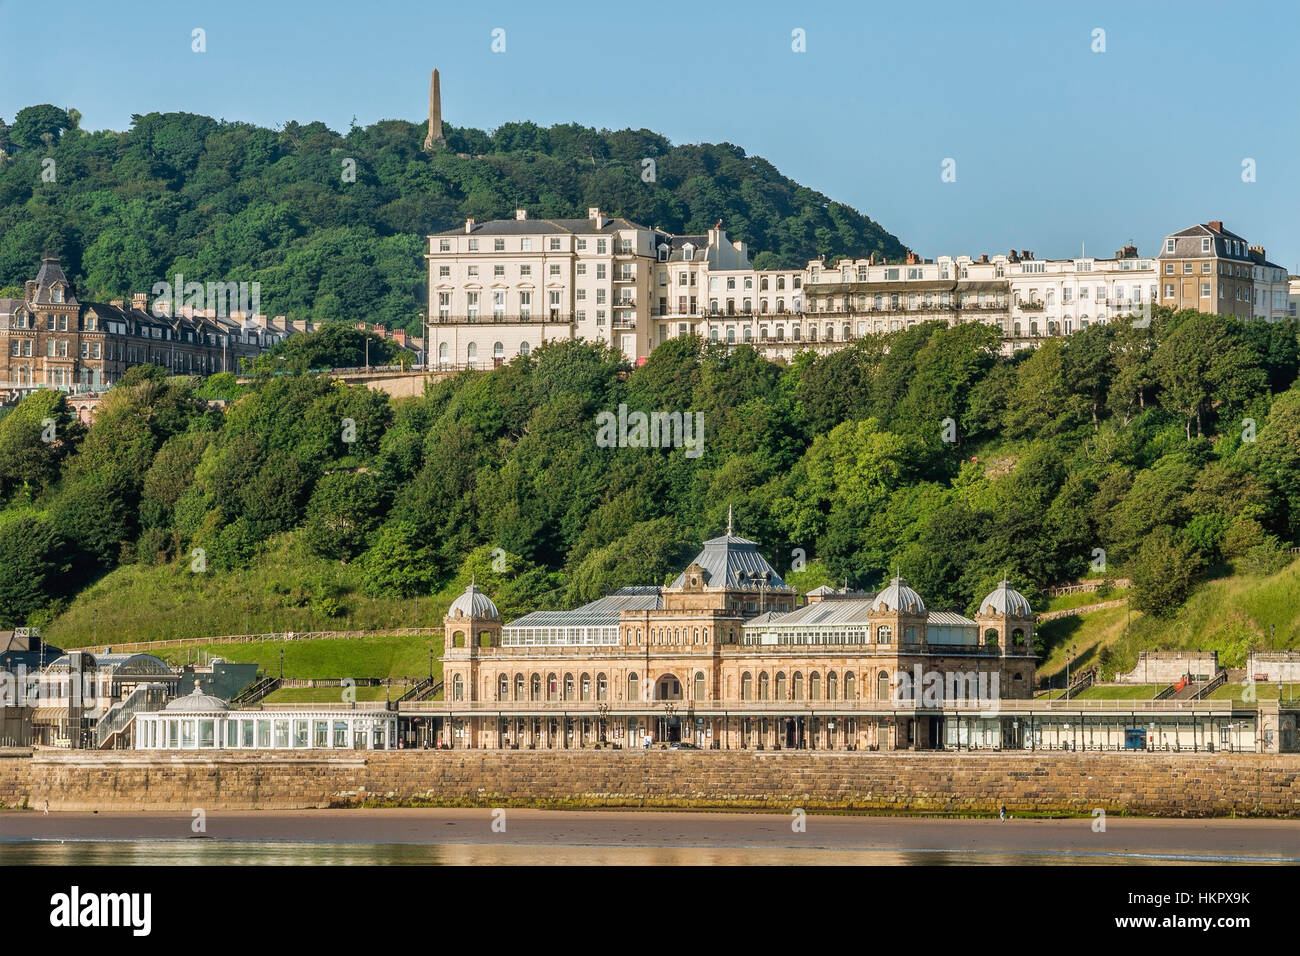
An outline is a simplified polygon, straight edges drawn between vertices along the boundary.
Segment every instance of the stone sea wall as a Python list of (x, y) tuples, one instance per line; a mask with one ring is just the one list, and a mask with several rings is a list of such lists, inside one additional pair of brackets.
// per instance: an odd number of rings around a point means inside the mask
[(38, 751), (34, 754), (0, 752), (0, 803), (13, 807), (89, 810), (292, 809), (356, 805), (421, 805), (669, 807), (837, 810), (907, 813), (995, 814), (1000, 804), (1019, 814), (1089, 813), (1093, 810), (1156, 816), (1300, 816), (1300, 755), (1143, 754), (827, 753), (581, 751), (577, 752), (413, 751), (329, 755), (240, 753), (187, 756)]

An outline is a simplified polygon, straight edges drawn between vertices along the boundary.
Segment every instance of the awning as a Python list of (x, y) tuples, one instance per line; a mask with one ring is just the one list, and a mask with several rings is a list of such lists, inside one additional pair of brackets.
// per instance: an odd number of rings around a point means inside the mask
[(68, 719), (69, 713), (68, 709), (64, 707), (38, 707), (33, 711), (32, 718), (33, 722), (40, 722), (45, 723), (58, 721)]

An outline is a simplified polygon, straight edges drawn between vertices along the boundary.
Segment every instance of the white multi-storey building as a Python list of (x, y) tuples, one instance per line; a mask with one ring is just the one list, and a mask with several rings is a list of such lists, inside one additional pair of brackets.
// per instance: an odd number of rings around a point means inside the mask
[(1057, 260), (1038, 260), (1029, 252), (1008, 255), (1003, 268), (1010, 284), (1011, 305), (1009, 324), (1003, 331), (1005, 336), (1018, 342), (1049, 336), (1067, 335), (1116, 318), (1147, 313), (1158, 297), (1158, 275), (1154, 261), (1138, 257), (1136, 247), (1126, 246), (1112, 258), (1083, 257)]
[(592, 207), (587, 219), (529, 219), (526, 210), (517, 210), (515, 219), (483, 223), (467, 220), (463, 229), (429, 236), (429, 300), (427, 350), (429, 366), (437, 368), (492, 368), (548, 341), (578, 338), (615, 345), (632, 361), (643, 360), (649, 350), (651, 268), (657, 260), (657, 232), (622, 219), (611, 218)]
[(429, 237), (429, 361), (432, 368), (491, 368), (548, 340), (577, 338), (609, 343), (637, 364), (655, 347), (674, 337), (696, 334), (716, 344), (751, 344), (772, 359), (791, 360), (798, 351), (829, 352), (865, 335), (898, 331), (926, 321), (985, 322), (1001, 331), (1004, 352), (1147, 311), (1155, 303), (1214, 312), (1221, 299), (1244, 317), (1253, 296), (1253, 316), (1274, 321), (1290, 313), (1287, 273), (1216, 221), (1167, 236), (1159, 258), (1143, 258), (1131, 244), (1109, 258), (1036, 259), (1032, 252), (924, 259), (910, 252), (901, 260), (810, 260), (803, 269), (757, 270), (751, 265), (745, 243), (728, 240), (720, 222), (704, 233), (678, 236), (606, 216), (594, 207), (586, 220), (533, 220), (521, 209), (515, 219), (477, 224)]

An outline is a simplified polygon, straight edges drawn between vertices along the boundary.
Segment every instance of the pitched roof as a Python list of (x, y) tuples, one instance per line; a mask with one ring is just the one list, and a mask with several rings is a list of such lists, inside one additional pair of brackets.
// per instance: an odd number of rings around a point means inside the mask
[[(713, 588), (721, 587), (771, 590), (788, 588), (785, 582), (758, 551), (756, 542), (730, 534), (725, 535), (704, 542), (703, 550), (696, 557), (694, 563), (700, 565), (707, 574), (706, 586)], [(685, 580), (685, 571), (673, 581), (672, 587), (680, 588)]]
[(46, 255), (43, 259), (35, 280), (37, 288), (33, 301), (39, 303), (49, 304), (53, 302), (50, 292), (52, 288), (56, 283), (62, 286), (66, 291), (61, 304), (77, 304), (77, 300), (73, 294), (71, 286), (60, 265), (58, 257)]

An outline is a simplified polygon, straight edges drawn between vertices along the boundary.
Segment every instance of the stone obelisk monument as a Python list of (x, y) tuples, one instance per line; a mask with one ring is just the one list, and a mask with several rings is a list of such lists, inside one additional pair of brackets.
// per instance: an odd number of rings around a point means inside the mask
[(431, 76), (428, 132), (424, 144), (424, 150), (433, 152), (446, 143), (441, 130), (442, 123), (440, 93), (440, 83), (438, 70), (434, 69)]

